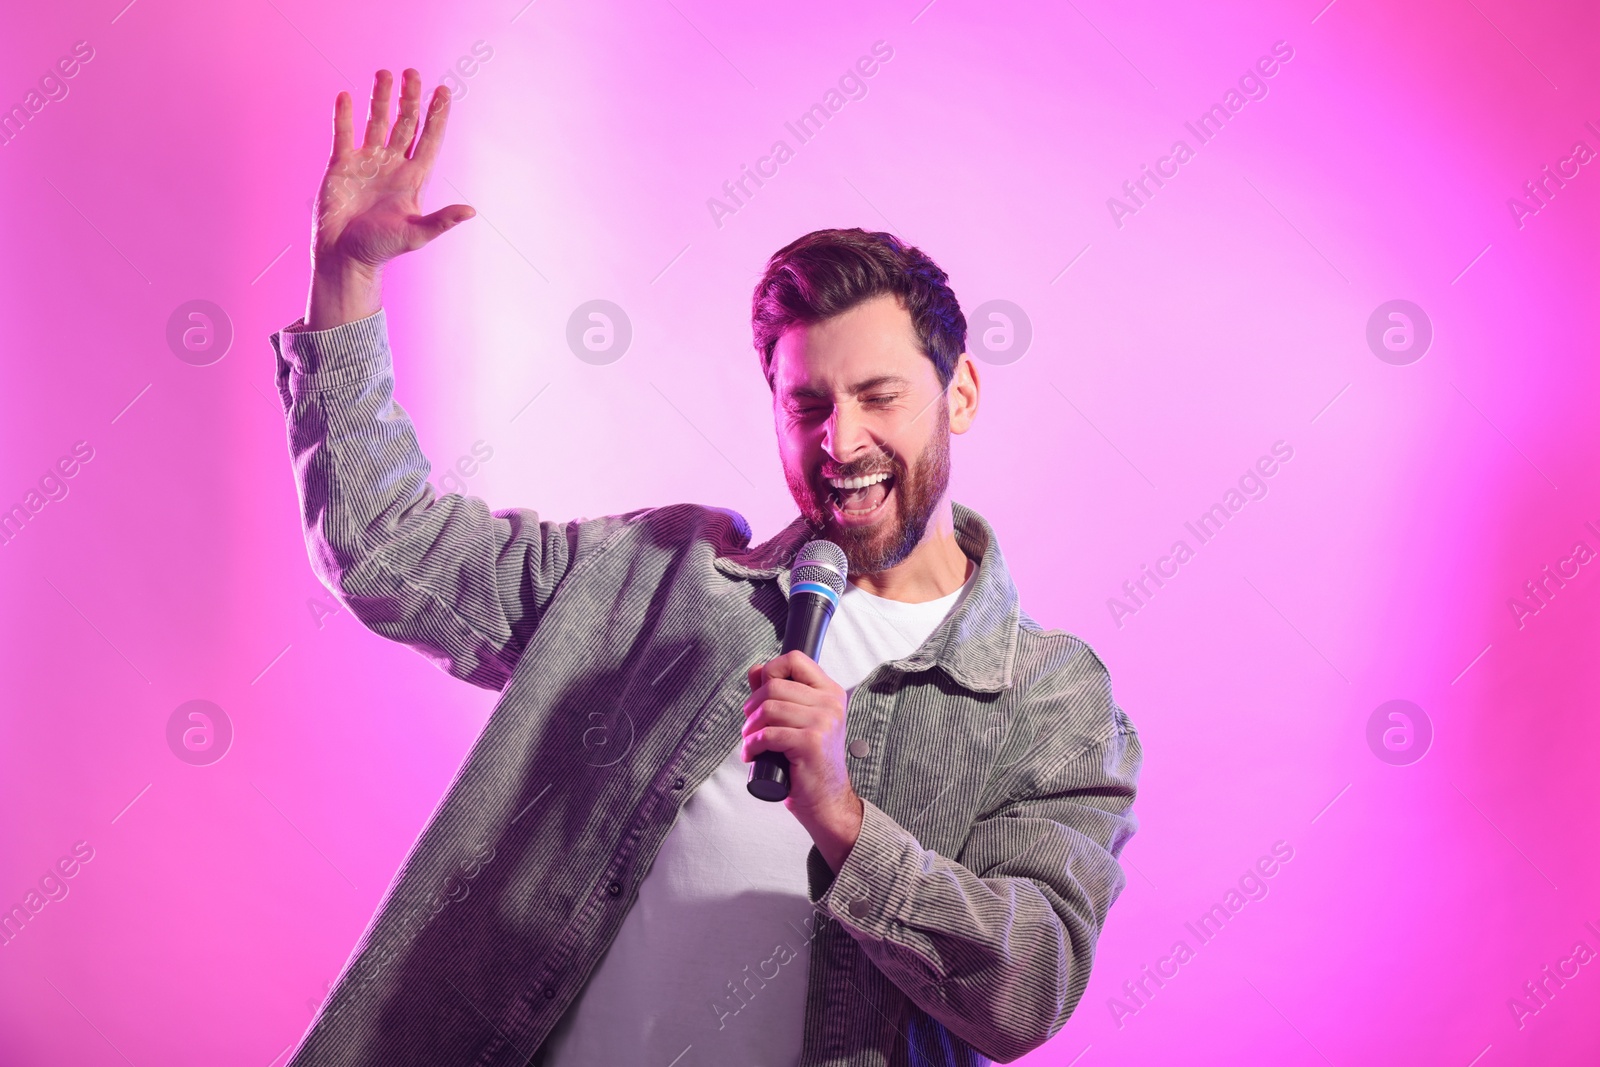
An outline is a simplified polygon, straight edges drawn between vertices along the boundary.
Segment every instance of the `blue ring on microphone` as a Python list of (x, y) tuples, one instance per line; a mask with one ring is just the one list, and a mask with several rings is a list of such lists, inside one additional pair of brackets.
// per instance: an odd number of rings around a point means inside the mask
[(791, 590), (791, 596), (803, 592), (810, 592), (820, 594), (830, 601), (833, 606), (837, 607), (841, 596), (827, 585), (818, 582), (808, 581), (803, 581), (794, 585)]

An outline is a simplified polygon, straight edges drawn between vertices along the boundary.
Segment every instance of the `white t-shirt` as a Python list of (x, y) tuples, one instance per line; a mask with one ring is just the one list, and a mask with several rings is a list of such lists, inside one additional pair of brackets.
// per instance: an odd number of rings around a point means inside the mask
[[(716, 770), (683, 805), (615, 939), (577, 999), (546, 1041), (545, 1067), (609, 1067), (633, 1062), (668, 1067), (795, 1067), (800, 1057), (809, 960), (810, 912), (806, 866), (812, 838), (782, 804), (762, 802), (747, 792), (748, 768), (736, 743)], [(827, 675), (849, 692), (880, 664), (912, 654), (970, 590), (977, 567), (956, 593), (918, 604), (886, 600), (849, 584), (827, 631), (819, 664)]]

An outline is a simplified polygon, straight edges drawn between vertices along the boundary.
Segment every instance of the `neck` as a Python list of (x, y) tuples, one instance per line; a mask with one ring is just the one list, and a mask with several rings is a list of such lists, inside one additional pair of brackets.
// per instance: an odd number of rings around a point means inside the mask
[(896, 566), (875, 573), (849, 576), (851, 583), (866, 591), (882, 598), (910, 603), (921, 603), (937, 599), (957, 591), (965, 582), (976, 564), (965, 555), (955, 537), (953, 511), (947, 491), (936, 507), (922, 538), (910, 554)]

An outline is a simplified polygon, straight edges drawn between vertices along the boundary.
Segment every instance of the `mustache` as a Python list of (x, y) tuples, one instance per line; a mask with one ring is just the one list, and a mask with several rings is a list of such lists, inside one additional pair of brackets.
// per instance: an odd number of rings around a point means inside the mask
[(892, 455), (882, 455), (841, 465), (824, 464), (819, 470), (818, 477), (824, 480), (831, 478), (850, 478), (868, 476), (882, 472), (886, 472), (897, 477), (903, 473), (903, 465), (898, 458)]

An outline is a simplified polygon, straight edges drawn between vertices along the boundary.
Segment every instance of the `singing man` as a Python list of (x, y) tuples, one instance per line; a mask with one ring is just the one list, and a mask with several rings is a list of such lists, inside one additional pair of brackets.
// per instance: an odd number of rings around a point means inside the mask
[[(1083, 993), (1104, 919), (1125, 883), (1118, 856), (1132, 834), (1141, 742), (1086, 643), (1024, 614), (991, 525), (949, 496), (950, 439), (974, 423), (980, 378), (965, 348), (966, 321), (940, 267), (891, 235), (854, 229), (813, 231), (774, 253), (753, 295), (753, 342), (770, 389), (778, 452), (799, 516), (754, 548), (746, 520), (726, 509), (685, 503), (565, 522), (436, 489), (396, 390), (380, 283), (385, 264), (474, 216), (466, 204), (422, 214), (421, 190), (444, 140), (450, 93), (437, 87), (424, 111), (419, 73), (406, 69), (391, 125), (392, 73), (379, 70), (359, 146), (347, 92), (335, 100), (332, 154), (319, 195), (306, 316), (271, 337), (310, 558), (317, 575), (367, 628), (418, 649), (451, 674), (502, 696), (291, 1060), (292, 1067), (528, 1067), (872, 1067), (1006, 1063), (1038, 1047), (1063, 1027)], [(850, 576), (818, 659), (780, 650), (795, 552), (818, 537), (843, 548)], [(783, 753), (791, 766), (788, 798), (768, 804), (746, 791), (747, 766), (761, 752)]]

